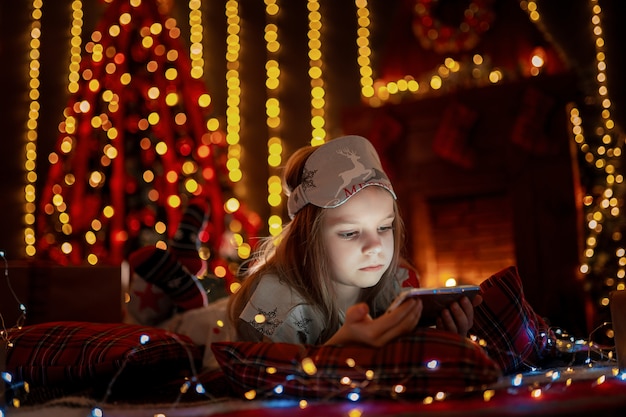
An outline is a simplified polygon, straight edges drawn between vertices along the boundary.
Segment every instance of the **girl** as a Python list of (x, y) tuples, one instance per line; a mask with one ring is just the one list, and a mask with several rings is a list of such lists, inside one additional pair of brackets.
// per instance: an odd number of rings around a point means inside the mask
[[(194, 284), (194, 277), (167, 251), (147, 250), (129, 259), (138, 281), (157, 286), (181, 311), (159, 326), (189, 336), (197, 344), (206, 346), (204, 364), (208, 369), (218, 366), (209, 347), (214, 342), (228, 340), (340, 345), (355, 344), (379, 347), (400, 336), (410, 333), (420, 322), (422, 304), (418, 298), (409, 299), (391, 312), (385, 312), (410, 274), (401, 256), (404, 232), (392, 186), (371, 143), (360, 136), (345, 136), (330, 141), (316, 148), (306, 147), (299, 150), (288, 160), (284, 175), (290, 220), (279, 237), (264, 242), (251, 265), (239, 291), (207, 305), (201, 286)], [(466, 297), (444, 309), (437, 321), (438, 328), (466, 336), (470, 329), (487, 342), (487, 349), (507, 373), (530, 364), (534, 365), (554, 353), (553, 335), (544, 321), (536, 315), (524, 298), (516, 268), (512, 267), (495, 274), (481, 284), (482, 294), (470, 300)]]
[[(400, 252), (404, 236), (403, 224), (399, 215), (394, 190), (380, 163), (379, 157), (370, 142), (360, 136), (345, 136), (330, 141), (319, 147), (305, 147), (295, 152), (287, 163), (284, 174), (290, 221), (277, 239), (266, 241), (241, 289), (233, 295), (229, 306), (231, 323), (235, 323), (238, 339), (255, 341), (266, 340), (295, 343), (336, 344), (358, 343), (373, 346), (380, 346), (399, 336), (410, 332), (419, 322), (422, 307), (419, 299), (410, 300), (388, 314), (383, 314), (399, 291), (408, 271), (400, 267)], [(473, 324), (473, 305), (466, 297), (443, 312), (437, 327), (465, 335)]]

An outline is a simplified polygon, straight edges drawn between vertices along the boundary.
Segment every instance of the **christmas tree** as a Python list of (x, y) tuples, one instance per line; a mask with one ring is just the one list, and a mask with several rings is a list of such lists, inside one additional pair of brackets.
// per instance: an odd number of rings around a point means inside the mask
[(614, 126), (612, 120), (597, 113), (610, 114), (607, 110), (600, 111), (597, 105), (592, 104), (571, 110), (571, 119), (574, 125), (575, 139), (579, 146), (579, 161), (581, 181), (585, 194), (583, 198), (583, 222), (585, 233), (584, 249), (582, 256), (581, 270), (585, 278), (585, 288), (594, 302), (593, 309), (595, 313), (594, 326), (611, 322), (610, 302), (613, 291), (626, 289), (626, 252), (624, 244), (626, 229), (623, 213), (626, 196), (626, 185), (624, 181), (623, 150), (624, 134), (620, 127)]
[(211, 99), (203, 82), (191, 76), (191, 61), (181, 42), (175, 20), (161, 13), (155, 0), (113, 0), (107, 7), (89, 42), (85, 46), (79, 73), (80, 77), (78, 91), (72, 95), (64, 112), (55, 151), (49, 156), (50, 166), (38, 209), (38, 254), (60, 264), (120, 264), (133, 251), (145, 245), (167, 246), (176, 230), (185, 208), (191, 199), (204, 198), (209, 204), (210, 217), (207, 225), (199, 235), (202, 258), (208, 261), (208, 271), (220, 277), (232, 278), (236, 267), (250, 252), (249, 238), (257, 233), (261, 220), (234, 197), (226, 166), (228, 145), (216, 119), (210, 117)]

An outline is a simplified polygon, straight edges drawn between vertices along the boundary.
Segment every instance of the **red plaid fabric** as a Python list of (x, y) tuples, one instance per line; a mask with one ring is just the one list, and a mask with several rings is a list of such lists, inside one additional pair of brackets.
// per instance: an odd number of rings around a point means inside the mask
[[(166, 378), (179, 375), (183, 372), (189, 373), (201, 365), (203, 353), (201, 348), (193, 344), (189, 338), (157, 328), (118, 323), (110, 324), (79, 322), (50, 322), (9, 330), (7, 339), (14, 345), (8, 348), (6, 369), (13, 374), (14, 380), (25, 381), (35, 386), (59, 383), (79, 383), (93, 381), (109, 381), (121, 367), (125, 367), (119, 377), (124, 380), (148, 380), (154, 377)], [(147, 340), (142, 344), (142, 338)]]
[(555, 344), (549, 342), (555, 340), (555, 336), (545, 321), (539, 316), (535, 312), (525, 299), (520, 278), (516, 267), (512, 266), (500, 271), (490, 277), (481, 284), (483, 302), (475, 308), (474, 325), (470, 332), (482, 339), (486, 342), (486, 350), (491, 358), (497, 362), (505, 374), (521, 370), (526, 372), (529, 367), (538, 367), (542, 360), (555, 354)]
[(478, 345), (459, 335), (430, 328), (417, 330), (414, 335), (394, 341), (381, 348), (346, 346), (317, 346), (276, 343), (228, 342), (213, 343), (212, 348), (222, 369), (233, 385), (234, 389), (241, 393), (256, 389), (257, 395), (270, 396), (278, 395), (300, 398), (320, 398), (343, 397), (356, 392), (361, 397), (407, 397), (433, 395), (441, 391), (448, 393), (460, 393), (472, 388), (496, 381), (502, 372)]

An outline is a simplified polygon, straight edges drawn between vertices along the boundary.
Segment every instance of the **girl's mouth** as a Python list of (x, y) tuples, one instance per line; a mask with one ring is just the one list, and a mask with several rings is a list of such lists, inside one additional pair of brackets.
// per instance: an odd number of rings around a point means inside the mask
[(370, 266), (362, 268), (361, 269), (362, 271), (371, 272), (380, 271), (378, 270), (382, 269), (383, 265), (372, 265), (374, 266)]

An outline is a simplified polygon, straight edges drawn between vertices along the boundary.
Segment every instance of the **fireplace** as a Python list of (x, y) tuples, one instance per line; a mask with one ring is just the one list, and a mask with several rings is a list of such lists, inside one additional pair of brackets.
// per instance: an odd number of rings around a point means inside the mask
[(421, 284), (428, 287), (449, 285), (451, 278), (455, 284), (479, 284), (492, 273), (508, 266), (517, 264), (515, 252), (515, 243), (513, 231), (513, 218), (510, 199), (504, 192), (478, 195), (456, 196), (424, 199), (416, 195), (412, 196), (411, 203), (412, 229), (409, 233), (413, 241), (414, 252), (412, 256), (422, 273)]

